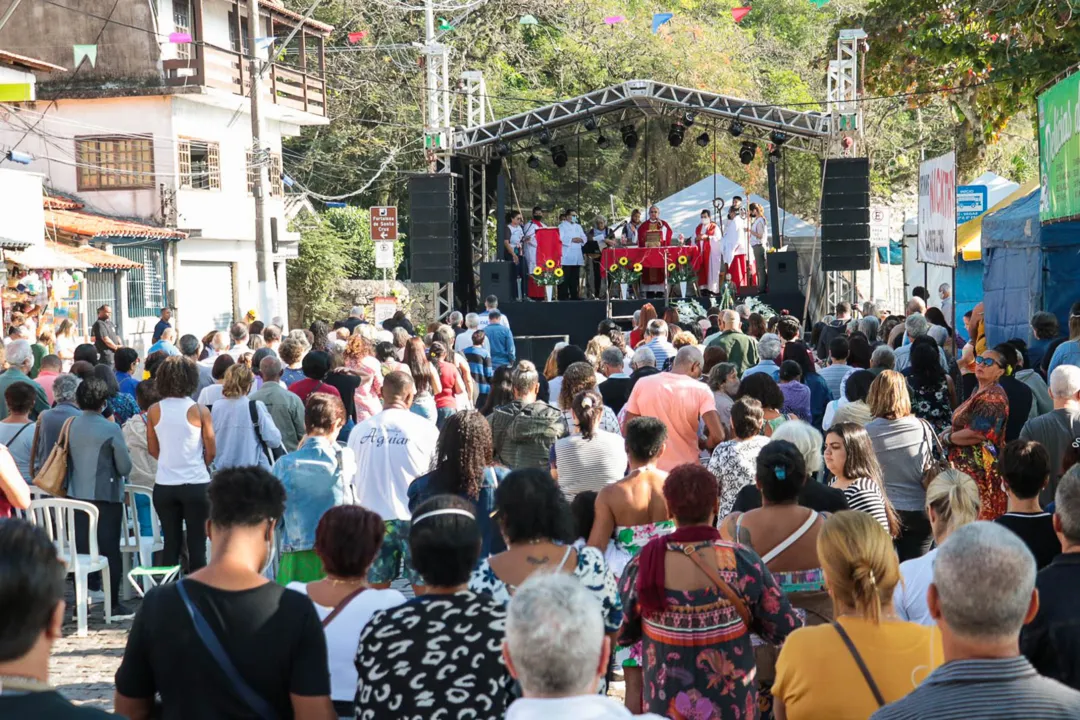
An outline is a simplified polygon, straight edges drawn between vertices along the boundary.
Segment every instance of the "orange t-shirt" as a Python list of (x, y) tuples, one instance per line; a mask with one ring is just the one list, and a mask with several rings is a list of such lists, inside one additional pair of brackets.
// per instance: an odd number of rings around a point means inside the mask
[(714, 397), (706, 384), (681, 374), (665, 372), (646, 377), (637, 381), (626, 406), (627, 412), (640, 416), (650, 416), (659, 419), (668, 429), (666, 449), (657, 461), (657, 468), (668, 472), (678, 464), (699, 461), (698, 433), (700, 420), (706, 412), (716, 412)]

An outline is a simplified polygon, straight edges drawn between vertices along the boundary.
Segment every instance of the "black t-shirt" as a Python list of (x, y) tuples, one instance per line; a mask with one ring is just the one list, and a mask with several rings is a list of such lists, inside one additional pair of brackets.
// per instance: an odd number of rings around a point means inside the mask
[[(798, 504), (819, 512), (833, 513), (849, 509), (849, 505), (843, 492), (835, 488), (829, 487), (815, 480), (810, 480), (805, 484), (798, 497)], [(762, 507), (762, 499), (760, 490), (754, 485), (747, 485), (737, 495), (732, 510), (734, 512), (745, 512)]]
[(97, 319), (93, 324), (91, 331), (95, 346), (99, 353), (112, 355), (113, 351), (105, 345), (103, 338), (109, 338), (115, 345), (120, 345), (121, 342), (114, 323), (110, 320)]
[(83, 720), (96, 720), (116, 717), (116, 716), (95, 708), (76, 706), (55, 691), (50, 691), (0, 696), (0, 720)]
[[(276, 717), (286, 720), (293, 717), (290, 694), (302, 696), (330, 696), (330, 681), (325, 636), (315, 608), (306, 596), (272, 582), (246, 591), (223, 591), (192, 580), (183, 580), (190, 598), (206, 619), (236, 669), (251, 688), (273, 707)], [(235, 690), (197, 633), (174, 583), (150, 590), (135, 618), (120, 667), (115, 678), (117, 692), (131, 698), (150, 698), (159, 692), (164, 708), (164, 720), (257, 718)]]
[(348, 372), (338, 372), (334, 371), (327, 374), (324, 378), (324, 383), (337, 389), (341, 398), (347, 418), (356, 419), (355, 392), (362, 382), (358, 376)]
[(1008, 512), (995, 520), (1010, 529), (1023, 540), (1035, 557), (1039, 571), (1047, 566), (1061, 551), (1061, 544), (1053, 528), (1052, 513), (1048, 512), (1034, 513), (1018, 513)]

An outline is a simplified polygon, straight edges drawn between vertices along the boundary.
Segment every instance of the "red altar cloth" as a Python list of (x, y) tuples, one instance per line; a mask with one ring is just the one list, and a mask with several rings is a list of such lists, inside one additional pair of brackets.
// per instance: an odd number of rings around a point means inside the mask
[[(547, 270), (546, 263), (549, 259), (554, 261), (556, 267), (561, 267), (562, 245), (558, 228), (542, 228), (537, 230), (535, 234), (537, 246), (536, 261), (538, 267)], [(532, 279), (531, 268), (526, 268), (526, 272), (531, 274), (528, 281), (528, 297), (535, 299), (546, 299), (545, 289)]]
[(702, 261), (702, 257), (698, 247), (692, 245), (688, 246), (649, 248), (608, 248), (603, 250), (601, 255), (602, 265), (601, 272), (605, 278), (611, 265), (618, 263), (619, 258), (628, 257), (630, 267), (636, 263), (641, 263), (644, 268), (658, 268), (662, 270), (665, 266), (673, 262), (677, 263), (680, 256), (688, 256), (688, 264), (694, 269), (699, 269)]

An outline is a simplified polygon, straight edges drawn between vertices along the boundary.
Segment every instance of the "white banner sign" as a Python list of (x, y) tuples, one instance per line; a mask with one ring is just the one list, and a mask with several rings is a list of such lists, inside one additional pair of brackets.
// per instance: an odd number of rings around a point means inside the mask
[(889, 207), (876, 205), (872, 205), (870, 209), (870, 240), (872, 245), (876, 247), (880, 246), (883, 247), (888, 245), (889, 241), (891, 215)]
[(951, 267), (955, 267), (956, 257), (956, 185), (955, 152), (920, 163), (919, 188), (917, 258), (918, 262)]
[(394, 250), (395, 242), (391, 241), (380, 241), (375, 241), (375, 268), (380, 269), (395, 270), (394, 255)]

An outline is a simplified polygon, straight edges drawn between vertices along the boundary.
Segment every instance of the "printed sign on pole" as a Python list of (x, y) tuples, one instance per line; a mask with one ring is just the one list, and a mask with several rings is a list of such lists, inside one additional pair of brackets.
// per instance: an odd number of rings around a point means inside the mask
[(1065, 221), (1080, 216), (1080, 126), (1080, 72), (1073, 72), (1043, 92), (1038, 98), (1039, 149), (1041, 193), (1040, 200), (1040, 217), (1043, 223)]
[(373, 298), (373, 322), (377, 328), (381, 328), (384, 321), (391, 318), (397, 312), (398, 308), (397, 299), (392, 296), (382, 296)]
[(919, 184), (917, 257), (918, 262), (955, 268), (956, 258), (956, 188), (955, 151), (920, 163)]
[(889, 207), (875, 205), (870, 207), (870, 239), (872, 246), (879, 246), (883, 247), (888, 245), (889, 241), (891, 215)]
[(957, 223), (962, 224), (981, 215), (988, 210), (988, 188), (984, 185), (966, 185), (957, 187)]
[(379, 240), (375, 242), (375, 267), (378, 269), (391, 270), (395, 270), (394, 255), (394, 250), (395, 242), (386, 240)]
[(396, 241), (398, 237), (398, 227), (397, 208), (393, 206), (370, 207), (370, 224), (372, 241)]

